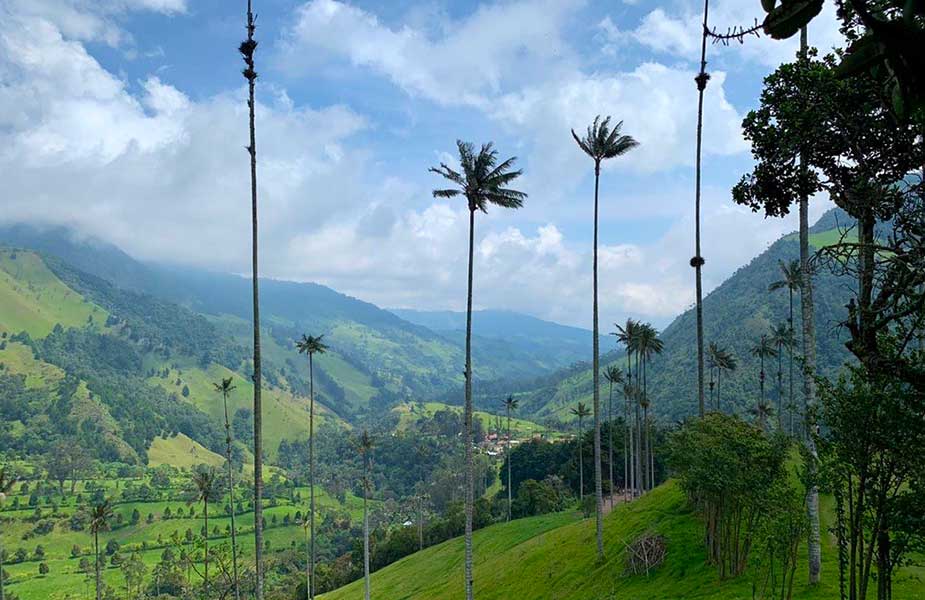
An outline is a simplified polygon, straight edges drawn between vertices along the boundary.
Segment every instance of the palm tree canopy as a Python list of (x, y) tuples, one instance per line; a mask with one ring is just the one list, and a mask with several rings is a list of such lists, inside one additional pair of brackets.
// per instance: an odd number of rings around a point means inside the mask
[(578, 146), (599, 165), (601, 161), (619, 156), (638, 146), (638, 142), (630, 136), (621, 134), (623, 121), (619, 122), (611, 128), (610, 125), (611, 117), (607, 116), (602, 120), (599, 114), (587, 129), (585, 137), (579, 137), (573, 128), (571, 132)]
[(513, 395), (509, 395), (504, 401), (504, 407), (511, 412), (514, 412), (518, 407), (519, 403), (517, 399)]
[(770, 337), (766, 335), (762, 335), (757, 343), (750, 351), (753, 356), (760, 358), (772, 358), (777, 356), (777, 352)]
[(611, 334), (616, 336), (619, 343), (623, 344), (628, 352), (636, 350), (640, 325), (637, 321), (627, 318), (625, 325), (615, 324), (616, 331)]
[(570, 409), (571, 414), (575, 415), (576, 417), (583, 418), (591, 415), (591, 413), (588, 407), (583, 403), (579, 402), (577, 406)]
[(485, 213), (489, 204), (494, 204), (506, 208), (520, 208), (528, 194), (506, 187), (522, 174), (522, 170), (512, 170), (517, 157), (509, 158), (499, 163), (498, 154), (491, 143), (483, 144), (476, 155), (474, 144), (457, 140), (461, 173), (442, 162), (439, 167), (431, 167), (429, 171), (441, 175), (457, 187), (433, 190), (433, 196), (439, 198), (450, 198), (463, 195), (467, 200), (470, 211), (480, 210)]
[(604, 373), (603, 375), (606, 381), (607, 381), (611, 384), (620, 384), (624, 382), (624, 377), (622, 372), (616, 365), (612, 365), (604, 369)]
[(114, 517), (114, 512), (110, 500), (107, 499), (102, 502), (91, 507), (89, 515), (89, 526), (91, 533), (95, 534), (108, 529), (110, 520)]
[(659, 332), (649, 323), (638, 325), (638, 337), (637, 348), (646, 358), (654, 354), (659, 354), (663, 351), (664, 345), (661, 339), (658, 338)]
[(296, 341), (296, 345), (300, 354), (307, 354), (312, 355), (316, 353), (321, 355), (327, 351), (328, 347), (323, 341), (324, 335), (315, 336), (302, 334), (302, 338)]
[(771, 329), (770, 339), (772, 344), (781, 346), (783, 348), (790, 348), (794, 343), (794, 336), (792, 330), (787, 323), (782, 323)]
[(795, 259), (788, 262), (779, 261), (779, 268), (782, 275), (782, 279), (771, 283), (769, 287), (769, 291), (773, 291), (786, 288), (791, 291), (797, 291), (801, 284), (801, 267), (799, 259)]
[(234, 379), (230, 377), (228, 378), (223, 378), (220, 383), (213, 383), (214, 389), (218, 392), (227, 395), (237, 388), (232, 383)]
[(737, 362), (734, 356), (723, 347), (719, 347), (715, 342), (711, 342), (708, 347), (707, 354), (710, 368), (715, 368), (728, 371), (735, 371), (737, 367)]
[(216, 481), (216, 473), (214, 467), (210, 467), (206, 469), (199, 469), (193, 472), (191, 480), (193, 485), (194, 502), (210, 502), (214, 500), (218, 492)]

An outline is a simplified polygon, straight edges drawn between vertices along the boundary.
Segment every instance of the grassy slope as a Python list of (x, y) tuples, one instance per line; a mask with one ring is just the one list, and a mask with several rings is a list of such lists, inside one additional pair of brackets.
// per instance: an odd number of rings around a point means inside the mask
[(56, 323), (65, 326), (83, 326), (92, 315), (95, 323), (104, 324), (108, 315), (103, 309), (84, 300), (81, 295), (64, 285), (45, 265), (38, 255), (30, 252), (0, 249), (0, 305), (3, 309), (0, 313), (0, 331), (15, 333), (25, 331), (34, 337), (42, 337), (50, 333)]
[[(725, 600), (750, 599), (752, 581), (748, 575), (732, 580), (719, 581), (715, 569), (705, 564), (700, 524), (688, 508), (681, 492), (675, 484), (668, 483), (635, 503), (618, 507), (605, 520), (605, 546), (607, 559), (602, 565), (595, 562), (594, 519), (577, 520), (574, 514), (561, 514), (520, 520), (487, 528), (475, 533), (475, 593), (482, 600), (608, 600), (612, 598), (659, 600)], [(439, 600), (458, 596), (463, 584), (463, 545), (461, 537), (425, 550), (383, 569), (371, 576), (374, 595), (392, 600)], [(665, 564), (649, 576), (623, 576), (624, 545), (646, 530), (664, 535), (668, 541), (668, 554)], [(837, 597), (837, 568), (831, 539), (826, 538), (823, 585), (814, 589), (807, 586), (803, 559), (797, 572), (794, 598), (809, 600)], [(907, 599), (925, 598), (920, 582), (912, 579), (909, 572), (900, 572), (894, 585), (895, 597)], [(323, 600), (352, 600), (362, 598), (363, 584), (359, 581), (323, 596)]]
[(223, 457), (209, 450), (180, 432), (174, 437), (170, 438), (156, 437), (148, 450), (149, 466), (156, 467), (164, 464), (180, 468), (190, 468), (199, 464), (206, 464), (217, 468), (225, 463)]

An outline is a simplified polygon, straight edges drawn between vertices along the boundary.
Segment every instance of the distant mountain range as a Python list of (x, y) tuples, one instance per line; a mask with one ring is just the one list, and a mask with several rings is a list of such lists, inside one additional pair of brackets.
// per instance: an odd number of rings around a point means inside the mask
[[(250, 280), (233, 275), (140, 263), (112, 245), (79, 237), (64, 229), (42, 229), (20, 225), (0, 228), (0, 300), (0, 332), (19, 339), (0, 348), (0, 361), (31, 381), (42, 382), (43, 400), (33, 403), (33, 413), (6, 415), (22, 424), (40, 417), (61, 401), (60, 378), (73, 376), (96, 402), (95, 412), (108, 426), (113, 442), (112, 456), (142, 456), (159, 426), (167, 433), (177, 431), (214, 450), (212, 433), (191, 424), (207, 417), (218, 423), (217, 402), (210, 383), (231, 372), (240, 383), (234, 399), (235, 409), (246, 409), (251, 369)], [(275, 401), (267, 404), (270, 423), (287, 423), (270, 434), (276, 440), (303, 435), (308, 374), (306, 360), (297, 354), (293, 342), (303, 333), (324, 334), (331, 350), (315, 362), (316, 392), (328, 417), (349, 422), (404, 402), (444, 397), (462, 383), (464, 337), (453, 329), (459, 315), (391, 312), (317, 284), (261, 280), (261, 300), (264, 334), (264, 377)], [(585, 356), (589, 333), (511, 312), (487, 311), (478, 315), (475, 356), (477, 381), (531, 379), (574, 363)], [(188, 411), (149, 430), (142, 426), (153, 416), (125, 415), (122, 401), (104, 391), (121, 385), (126, 388), (141, 385), (161, 411), (171, 398), (189, 403)], [(60, 426), (68, 430), (91, 426), (80, 420)], [(59, 349), (69, 343), (79, 356), (70, 358)], [(97, 361), (75, 359), (93, 355), (98, 348)], [(121, 363), (114, 349), (130, 357)], [(448, 403), (458, 404), (462, 398), (448, 398)], [(74, 307), (94, 307), (90, 313)], [(65, 401), (73, 403), (72, 390)]]

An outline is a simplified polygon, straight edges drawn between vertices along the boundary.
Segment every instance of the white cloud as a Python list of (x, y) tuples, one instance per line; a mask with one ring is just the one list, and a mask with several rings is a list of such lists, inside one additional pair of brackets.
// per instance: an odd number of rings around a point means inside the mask
[(320, 50), (330, 57), (348, 60), (352, 65), (368, 68), (388, 78), (408, 93), (447, 105), (463, 105), (486, 106), (486, 97), (499, 94), (527, 80), (551, 76), (571, 54), (560, 35), (560, 29), (568, 14), (583, 4), (584, 0), (525, 0), (481, 6), (469, 16), (447, 26), (441, 35), (431, 37), (426, 31), (408, 26), (392, 28), (381, 22), (374, 14), (338, 0), (312, 0), (299, 9), (296, 22), (287, 36), (286, 62), (292, 69), (301, 70)]

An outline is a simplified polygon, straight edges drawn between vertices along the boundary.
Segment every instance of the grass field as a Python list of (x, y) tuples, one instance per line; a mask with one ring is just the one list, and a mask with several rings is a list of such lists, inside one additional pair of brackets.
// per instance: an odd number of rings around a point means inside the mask
[[(475, 533), (475, 595), (481, 600), (599, 600), (622, 599), (671, 600), (751, 600), (753, 579), (748, 574), (735, 579), (720, 580), (714, 568), (705, 564), (701, 525), (688, 508), (679, 487), (669, 482), (632, 504), (619, 506), (605, 518), (605, 562), (596, 562), (593, 519), (578, 520), (577, 514), (565, 513), (519, 520), (489, 527)], [(460, 596), (463, 585), (463, 539), (454, 539), (399, 561), (372, 575), (372, 590), (374, 597), (407, 600), (441, 600)], [(664, 535), (669, 549), (665, 563), (648, 577), (624, 575), (624, 545), (646, 531)], [(837, 599), (837, 566), (831, 536), (825, 538), (822, 585), (812, 588), (807, 585), (805, 568), (798, 569), (794, 598), (802, 600)], [(920, 580), (921, 572), (901, 571), (894, 582), (894, 597), (909, 600), (925, 599), (925, 588)], [(363, 596), (363, 582), (359, 581), (320, 597), (326, 600), (360, 600)]]
[(47, 267), (36, 253), (0, 248), (0, 305), (3, 309), (0, 313), (0, 331), (15, 333), (25, 331), (34, 337), (43, 337), (52, 331), (55, 325), (80, 327), (88, 323), (90, 319), (101, 327), (106, 321), (108, 313), (100, 307), (86, 301), (81, 295), (64, 285)]
[[(88, 531), (72, 531), (68, 525), (70, 517), (77, 511), (76, 496), (68, 496), (53, 513), (54, 508), (41, 502), (42, 520), (54, 522), (52, 531), (36, 535), (35, 507), (26, 507), (28, 495), (19, 494), (21, 484), (3, 505), (7, 508), (0, 515), (3, 546), (11, 557), (20, 547), (28, 553), (27, 560), (17, 563), (7, 562), (3, 567), (9, 574), (6, 590), (23, 600), (81, 600), (93, 598), (93, 580), (78, 568), (82, 557), (92, 562), (92, 538)], [(136, 551), (148, 569), (148, 577), (175, 533), (184, 539), (187, 529), (198, 535), (203, 524), (201, 504), (188, 504), (185, 500), (186, 477), (178, 477), (175, 482), (176, 487), (165, 494), (171, 500), (116, 502), (114, 512), (121, 517), (121, 525), (115, 524), (112, 530), (101, 534), (101, 547), (111, 540), (119, 542), (124, 557)], [(266, 506), (263, 513), (269, 524), (265, 534), (272, 550), (305, 543), (305, 531), (295, 520), (296, 511), (306, 512), (308, 500), (308, 488), (294, 488), (301, 499), (296, 504), (280, 498), (278, 506)], [(362, 500), (348, 493), (343, 504), (320, 488), (315, 490), (319, 510), (329, 509), (346, 512), (353, 521), (362, 518)], [(209, 529), (219, 533), (210, 535), (210, 545), (228, 544), (230, 519), (222, 510), (223, 504), (213, 503), (210, 507)], [(236, 523), (243, 562), (253, 558), (253, 511), (237, 514)], [(140, 480), (110, 479), (93, 482), (105, 486), (107, 497), (120, 497), (121, 491), (129, 484), (140, 484)], [(111, 566), (107, 557), (104, 581), (118, 590), (124, 589), (124, 578), (119, 568)], [(81, 482), (76, 489), (85, 499), (88, 493), (87, 482)], [(168, 446), (167, 451), (187, 447), (183, 439)], [(24, 508), (11, 511), (10, 504), (17, 496)], [(39, 575), (39, 565), (43, 561), (51, 571), (45, 576)], [(137, 524), (131, 524), (132, 514), (137, 509), (141, 518)], [(44, 559), (38, 560), (35, 555), (38, 545), (44, 550)], [(168, 519), (163, 517), (167, 507), (174, 516)], [(72, 550), (76, 545), (81, 555), (72, 557)], [(182, 518), (175, 517), (180, 510), (185, 514)], [(147, 522), (149, 513), (153, 522)], [(290, 523), (284, 524), (287, 515)]]

